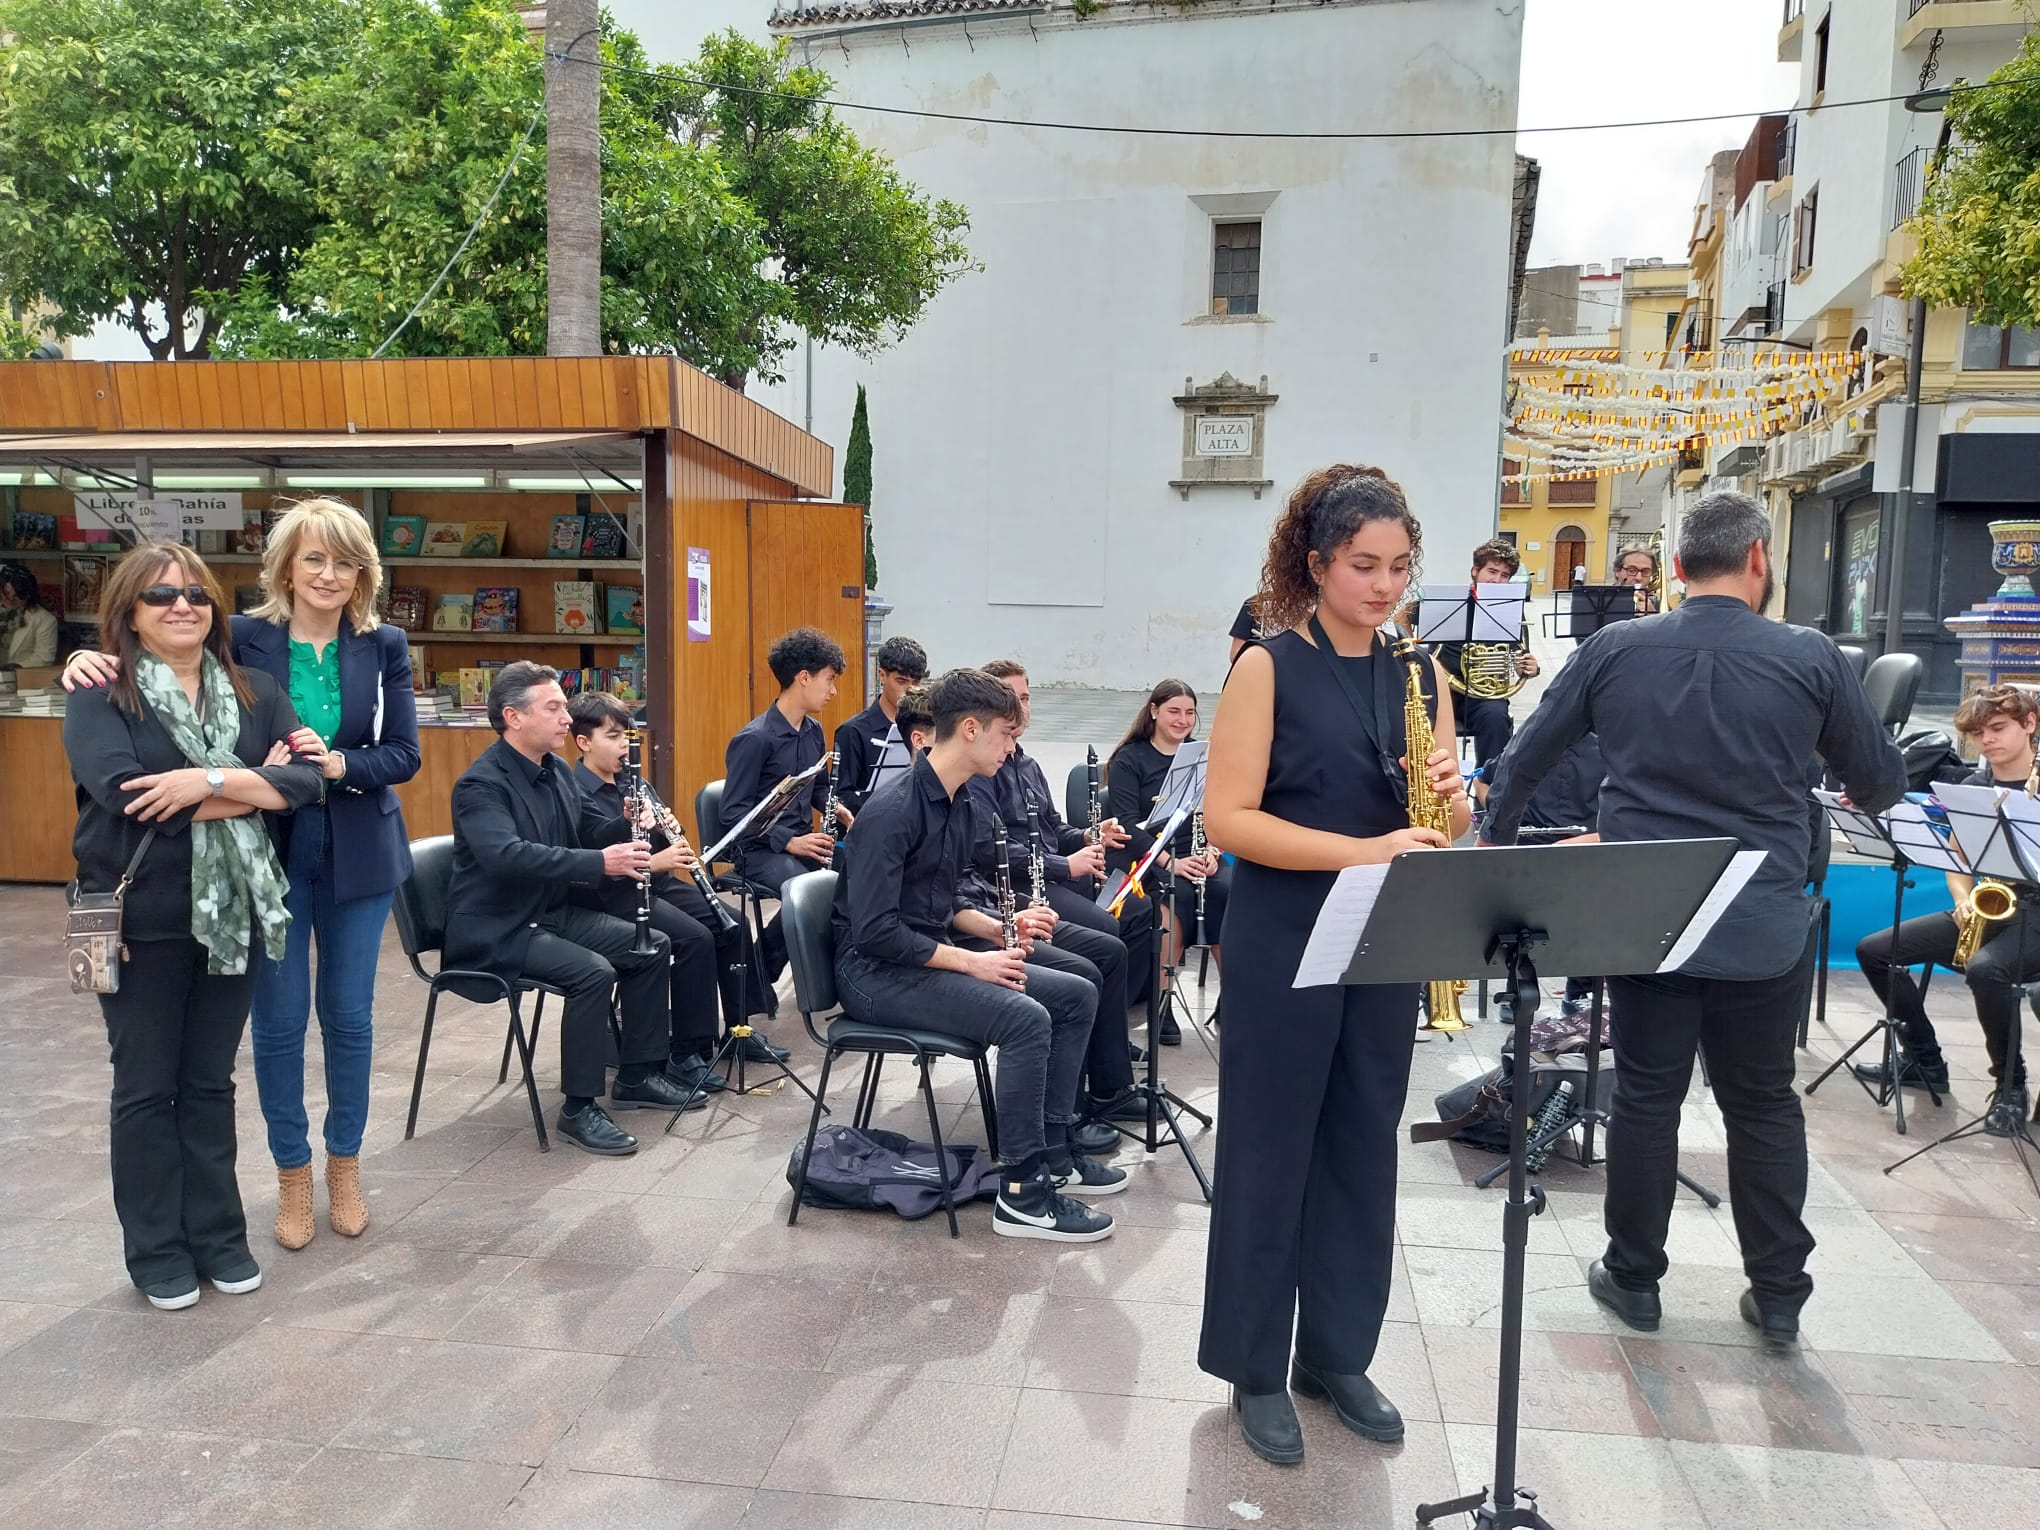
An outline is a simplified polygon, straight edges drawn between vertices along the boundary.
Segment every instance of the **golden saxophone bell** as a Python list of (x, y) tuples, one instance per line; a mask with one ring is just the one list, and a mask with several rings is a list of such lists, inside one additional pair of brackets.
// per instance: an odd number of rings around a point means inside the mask
[(1970, 899), (1970, 915), (1961, 925), (1956, 949), (1952, 959), (1956, 969), (1965, 968), (1984, 942), (1988, 926), (2008, 921), (2016, 911), (2017, 899), (2014, 889), (2008, 885), (1991, 879), (1981, 879), (1974, 884)]

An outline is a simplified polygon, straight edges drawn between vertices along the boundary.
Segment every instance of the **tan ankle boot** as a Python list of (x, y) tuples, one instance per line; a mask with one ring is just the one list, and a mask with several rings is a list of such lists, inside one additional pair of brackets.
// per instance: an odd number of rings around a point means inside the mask
[(296, 1168), (279, 1169), (279, 1198), (275, 1226), (275, 1240), (286, 1249), (300, 1249), (310, 1243), (315, 1235), (313, 1176), (311, 1166), (307, 1164)]
[(369, 1215), (359, 1180), (359, 1155), (343, 1157), (329, 1156), (326, 1161), (326, 1182), (329, 1200), (329, 1219), (332, 1230), (344, 1236), (357, 1237), (368, 1227)]

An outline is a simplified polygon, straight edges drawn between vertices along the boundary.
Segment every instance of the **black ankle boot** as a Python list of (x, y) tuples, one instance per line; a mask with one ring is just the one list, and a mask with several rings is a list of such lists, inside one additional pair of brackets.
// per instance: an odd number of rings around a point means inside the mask
[(1243, 1438), (1253, 1453), (1274, 1464), (1297, 1464), (1303, 1459), (1304, 1447), (1299, 1421), (1289, 1394), (1285, 1391), (1269, 1393), (1249, 1393), (1236, 1386), (1232, 1390), (1231, 1404), (1240, 1421)]
[(1329, 1400), (1341, 1422), (1359, 1436), (1380, 1443), (1393, 1443), (1404, 1438), (1404, 1422), (1401, 1415), (1364, 1374), (1342, 1374), (1316, 1368), (1299, 1357), (1292, 1364), (1291, 1385), (1297, 1395), (1316, 1400)]

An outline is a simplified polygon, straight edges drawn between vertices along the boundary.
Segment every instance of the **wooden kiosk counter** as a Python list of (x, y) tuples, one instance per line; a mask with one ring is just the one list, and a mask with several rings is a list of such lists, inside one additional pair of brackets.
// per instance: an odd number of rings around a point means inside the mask
[[(83, 496), (206, 497), (240, 507), (248, 534), (216, 534), (199, 547), (224, 586), (245, 598), (261, 559), (251, 548), (264, 511), (323, 493), (360, 505), (384, 541), (385, 588), (410, 590), (424, 611), (410, 637), (415, 666), (438, 675), (517, 657), (637, 681), (648, 711), (648, 771), (663, 797), (690, 827), (695, 790), (722, 774), (725, 741), (778, 693), (763, 659), (772, 638), (795, 625), (820, 626), (844, 647), (851, 670), (825, 728), (860, 710), (864, 640), (862, 511), (830, 500), (834, 477), (831, 447), (673, 357), (574, 359), (0, 364), (0, 559), (23, 562), (53, 596), (89, 590), (92, 558), (120, 554), (121, 542), (62, 546)], [(66, 883), (75, 810), (58, 702), (26, 671), (18, 694), (0, 697), (0, 881)], [(448, 833), (451, 785), (495, 735), (426, 689), (420, 697), (421, 773), (399, 792), (412, 838)], [(448, 595), (514, 609), (510, 631), (433, 630)], [(556, 610), (559, 583), (594, 586), (594, 612)], [(90, 643), (90, 614), (65, 610), (65, 636)], [(50, 547), (37, 545), (50, 521), (62, 528)], [(437, 531), (429, 552), (419, 527)]]

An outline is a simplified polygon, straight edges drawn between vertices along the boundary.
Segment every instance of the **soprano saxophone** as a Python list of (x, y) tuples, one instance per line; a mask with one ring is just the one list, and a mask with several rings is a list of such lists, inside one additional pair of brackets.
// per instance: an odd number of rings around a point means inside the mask
[[(1396, 644), (1394, 652), (1407, 663), (1405, 712), (1406, 752), (1408, 762), (1408, 817), (1410, 826), (1435, 830), (1449, 842), (1453, 834), (1450, 804), (1433, 790), (1424, 764), (1436, 746), (1422, 683), (1425, 654), (1407, 637)], [(1460, 1012), (1459, 998), (1467, 989), (1465, 980), (1440, 980), (1426, 984), (1426, 1030), (1450, 1032), (1467, 1028)]]

